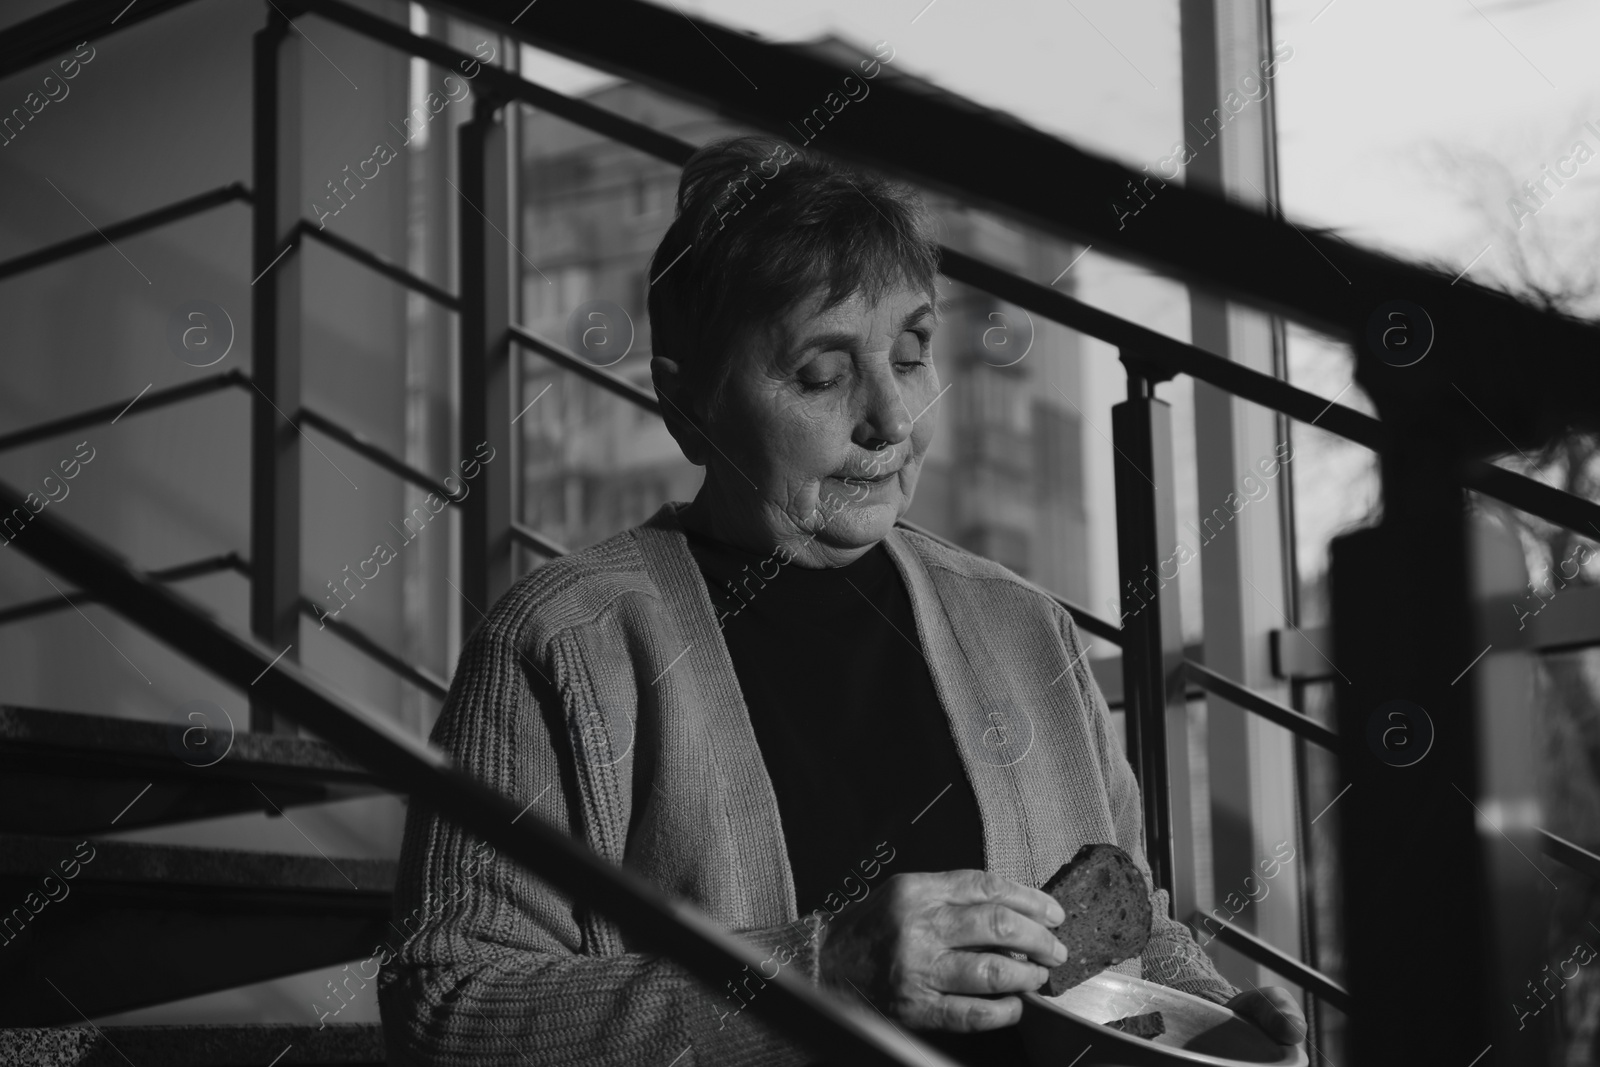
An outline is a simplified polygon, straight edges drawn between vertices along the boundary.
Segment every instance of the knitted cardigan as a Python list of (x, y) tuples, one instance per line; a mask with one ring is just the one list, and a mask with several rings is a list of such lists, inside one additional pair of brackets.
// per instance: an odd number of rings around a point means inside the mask
[[(585, 550), (547, 563), (516, 583), (467, 641), (431, 740), (462, 767), (607, 858), (692, 903), (816, 985), (817, 947), (834, 904), (799, 917), (777, 802), (704, 581), (670, 502), (646, 523)], [(390, 1064), (673, 1067), (802, 1064), (812, 1057), (742, 1007), (763, 984), (755, 974), (730, 974), (724, 990), (711, 991), (669, 959), (634, 950), (606, 916), (555, 891), (433, 812), (414, 798), (406, 821), (395, 908), (407, 938), (378, 980)], [(986, 869), (1038, 887), (1085, 843), (1112, 842), (1129, 851), (1148, 878), (1138, 789), (1070, 617), (1049, 595), (999, 565), (896, 527), (884, 542), (908, 589), (920, 642), (982, 817)], [(1145, 954), (1116, 968), (1221, 1002), (1236, 993), (1168, 912), (1166, 893), (1152, 893), (1154, 924)], [(891, 840), (861, 870), (841, 888), (856, 900), (894, 873)]]

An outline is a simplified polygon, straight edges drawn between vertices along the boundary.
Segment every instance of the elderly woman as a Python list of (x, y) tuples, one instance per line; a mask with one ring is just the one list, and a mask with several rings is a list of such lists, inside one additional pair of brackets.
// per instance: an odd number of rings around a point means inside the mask
[[(1051, 930), (1063, 913), (1038, 886), (1087, 842), (1120, 844), (1145, 871), (1139, 794), (1070, 616), (1051, 598), (1003, 567), (898, 528), (936, 426), (940, 386), (932, 355), (937, 257), (928, 215), (913, 192), (754, 137), (706, 146), (684, 168), (675, 219), (651, 263), (652, 374), (673, 437), (706, 477), (692, 504), (667, 503), (649, 522), (540, 568), (515, 585), (467, 642), (432, 741), (491, 786), (731, 928), (769, 955), (760, 973), (730, 974), (724, 989), (708, 990), (671, 960), (635, 950), (603, 914), (481, 850), (480, 843), (417, 803), (407, 819), (398, 901), (408, 939), (380, 982), (391, 1063), (668, 1065), (806, 1063), (806, 1053), (745, 1009), (779, 968), (876, 1009), (969, 1062), (1018, 1062), (1019, 992), (1038, 987), (1066, 952)], [(1220, 977), (1157, 892), (1148, 949), (1118, 968), (1239, 1008), (1287, 1044), (1304, 1024), (1284, 991), (1239, 993)]]

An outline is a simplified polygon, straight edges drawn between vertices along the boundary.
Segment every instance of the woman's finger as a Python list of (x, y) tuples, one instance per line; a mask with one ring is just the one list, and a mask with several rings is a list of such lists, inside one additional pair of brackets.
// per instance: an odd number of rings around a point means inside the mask
[(915, 1028), (967, 1032), (990, 1030), (1015, 1024), (1021, 1019), (1022, 1005), (1020, 998), (1013, 996), (994, 999), (959, 995), (945, 995), (925, 1003), (905, 1016), (905, 1021)]
[(966, 906), (947, 907), (944, 912), (941, 933), (945, 944), (953, 948), (977, 949), (982, 948), (1022, 952), (1035, 962), (1047, 966), (1056, 966), (1066, 961), (1068, 951), (1047, 927), (1006, 905), (990, 903)]
[(954, 905), (1002, 904), (1042, 925), (1055, 926), (1064, 921), (1065, 914), (1060, 905), (1048, 894), (993, 873), (974, 870), (946, 872), (943, 895), (946, 902)]
[(1306, 1030), (1306, 1021), (1295, 998), (1288, 991), (1278, 987), (1267, 987), (1241, 993), (1230, 1001), (1227, 1006), (1259, 1027), (1279, 1044), (1290, 1045), (1303, 1041)]
[(956, 949), (944, 953), (936, 960), (928, 977), (929, 985), (939, 992), (949, 994), (994, 994), (1013, 993), (1036, 989), (1048, 979), (1049, 971), (1044, 967), (996, 953)]

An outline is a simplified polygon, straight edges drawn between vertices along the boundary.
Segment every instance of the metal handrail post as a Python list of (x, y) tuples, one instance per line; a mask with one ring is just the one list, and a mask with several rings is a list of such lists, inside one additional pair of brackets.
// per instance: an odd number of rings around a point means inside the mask
[[(1491, 572), (1470, 548), (1465, 493), (1460, 489), (1461, 440), (1436, 418), (1437, 411), (1412, 404), (1392, 384), (1405, 370), (1364, 364), (1357, 371), (1392, 432), (1382, 455), (1383, 523), (1333, 539), (1330, 556), (1334, 680), (1342, 773), (1348, 784), (1338, 807), (1347, 981), (1362, 1010), (1351, 1019), (1350, 1060), (1373, 1067), (1459, 1062), (1488, 1067), (1548, 1063), (1540, 1025), (1518, 1026), (1515, 1008), (1522, 981), (1539, 978), (1544, 960), (1543, 875), (1535, 866), (1527, 797), (1531, 679), (1508, 685), (1516, 654), (1485, 648), (1472, 609), (1475, 583)], [(1521, 762), (1521, 782), (1510, 781), (1502, 768)], [(1521, 570), (1520, 549), (1509, 550)]]
[(1156, 888), (1168, 890), (1174, 916), (1188, 916), (1195, 908), (1193, 850), (1178, 848), (1173, 828), (1190, 826), (1190, 799), (1184, 671), (1185, 664), (1176, 571), (1167, 576), (1161, 572), (1177, 540), (1170, 405), (1154, 397), (1155, 378), (1124, 349), (1121, 357), (1128, 366), (1129, 397), (1112, 408), (1112, 433), (1123, 643), (1123, 671), (1129, 758), (1139, 782), (1144, 808), (1145, 847)]
[(510, 259), (515, 253), (515, 218), (509, 203), (510, 123), (516, 120), (514, 108), (488, 94), (475, 99), (473, 118), (459, 128), (460, 369), (459, 448), (461, 463), (479, 462), (473, 490), (462, 504), (461, 592), (474, 610), (468, 611), (462, 632), (468, 632), (511, 585), (515, 545), (511, 535), (511, 498), (514, 461), (510, 444), (511, 363), (509, 334), (513, 272)]
[[(293, 421), (301, 400), (300, 255), (288, 242), (300, 216), (299, 45), (289, 40), (289, 15), (273, 7), (264, 28), (254, 38), (252, 321), (250, 624), (254, 636), (292, 659), (298, 659), (300, 539), (300, 435)], [(277, 715), (265, 695), (250, 692), (250, 730), (257, 732), (294, 732), (293, 723)]]

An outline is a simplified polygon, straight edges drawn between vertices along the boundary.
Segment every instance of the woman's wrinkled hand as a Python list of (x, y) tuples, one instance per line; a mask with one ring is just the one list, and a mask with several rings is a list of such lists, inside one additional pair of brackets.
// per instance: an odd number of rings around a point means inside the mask
[(1304, 1040), (1307, 1025), (1296, 998), (1287, 990), (1280, 987), (1266, 987), (1241, 992), (1226, 1003), (1227, 1007), (1258, 1026), (1271, 1038), (1282, 1045), (1294, 1045)]
[[(973, 869), (939, 873), (896, 874), (883, 884), (881, 890), (842, 910), (827, 928), (819, 951), (822, 983), (842, 993), (863, 996), (889, 1016), (920, 1029), (963, 1031), (989, 1030), (1018, 1023), (1023, 1005), (1016, 993), (1036, 989), (1048, 979), (1048, 968), (1064, 962), (1068, 952), (1049, 929), (1064, 921), (1064, 914), (1052, 896), (994, 874)], [(1009, 952), (1025, 954), (1027, 961), (1011, 958)]]

